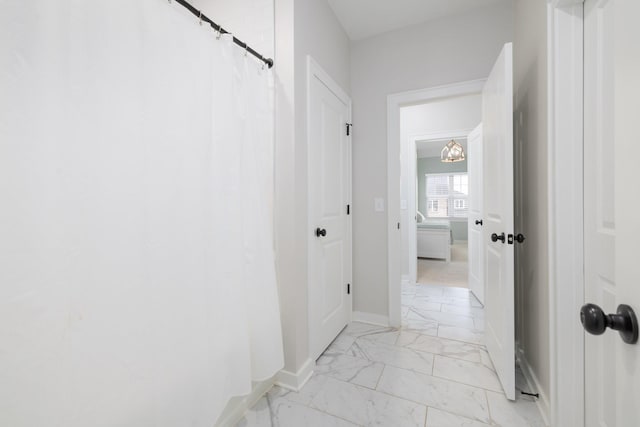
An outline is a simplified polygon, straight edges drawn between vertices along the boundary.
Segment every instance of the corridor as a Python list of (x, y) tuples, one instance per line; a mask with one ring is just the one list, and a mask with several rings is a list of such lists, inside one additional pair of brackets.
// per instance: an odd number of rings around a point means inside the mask
[(518, 399), (514, 404), (506, 399), (483, 344), (484, 315), (482, 306), (467, 289), (427, 285), (414, 285), (403, 288), (403, 325), (401, 329), (381, 327), (356, 322), (349, 324), (319, 359), (313, 376), (299, 393), (291, 392), (276, 386), (252, 408), (238, 426), (245, 427), (284, 427), (373, 426), (479, 427), (488, 425), (509, 427), (544, 426), (532, 397), (519, 396), (520, 390), (528, 391), (522, 374), (517, 370)]

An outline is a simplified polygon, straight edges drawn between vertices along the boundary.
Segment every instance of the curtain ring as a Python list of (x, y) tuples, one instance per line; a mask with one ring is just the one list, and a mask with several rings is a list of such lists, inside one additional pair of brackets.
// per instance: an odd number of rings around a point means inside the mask
[(245, 49), (244, 56), (247, 57), (248, 53), (248, 46), (249, 45), (245, 44)]
[(203, 12), (199, 11), (199, 25), (202, 25), (202, 13)]
[(222, 34), (222, 28), (220, 25), (217, 32), (216, 39), (219, 40), (221, 38)]

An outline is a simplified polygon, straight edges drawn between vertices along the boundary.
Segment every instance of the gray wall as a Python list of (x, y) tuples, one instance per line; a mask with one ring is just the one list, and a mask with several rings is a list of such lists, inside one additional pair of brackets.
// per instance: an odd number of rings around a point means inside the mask
[[(417, 163), (418, 197), (418, 210), (426, 216), (425, 175), (435, 173), (450, 173), (467, 172), (467, 161), (452, 163), (443, 163), (439, 157), (431, 157), (427, 158), (418, 158)], [(451, 225), (454, 241), (466, 241), (468, 234), (467, 221), (456, 221), (452, 220)]]
[(515, 159), (522, 159), (520, 165), (516, 164), (516, 232), (521, 232), (527, 236), (526, 244), (516, 246), (516, 340), (540, 386), (541, 402), (549, 402), (550, 373), (549, 338), (548, 237), (549, 230), (547, 218), (548, 203), (547, 122), (547, 31), (546, 1), (518, 0), (515, 5), (514, 74), (514, 101)]
[(504, 43), (512, 41), (513, 9), (510, 1), (492, 7), (395, 31), (351, 43), (351, 80), (354, 130), (353, 143), (353, 280), (360, 292), (354, 292), (354, 311), (388, 316), (388, 269), (387, 212), (374, 212), (373, 201), (375, 197), (387, 197), (387, 95), (395, 93), (478, 79), (487, 77)]

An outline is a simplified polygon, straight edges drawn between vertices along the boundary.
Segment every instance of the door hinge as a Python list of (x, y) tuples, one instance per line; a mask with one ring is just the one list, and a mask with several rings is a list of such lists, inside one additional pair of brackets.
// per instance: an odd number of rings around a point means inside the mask
[(350, 286), (351, 286), (348, 282), (347, 287), (347, 294), (351, 295), (349, 294), (351, 294), (351, 290)]
[(347, 208), (347, 215), (350, 215), (350, 206), (348, 203)]
[(399, 231), (400, 227), (400, 222), (398, 222), (397, 224), (397, 228)]
[(346, 123), (346, 135), (349, 136), (350, 136), (351, 131), (351, 127), (354, 125), (351, 123)]

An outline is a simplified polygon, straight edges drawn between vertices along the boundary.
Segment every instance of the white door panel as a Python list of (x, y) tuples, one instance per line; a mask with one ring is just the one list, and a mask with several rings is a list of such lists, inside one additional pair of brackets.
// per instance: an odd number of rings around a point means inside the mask
[(483, 168), (482, 125), (480, 125), (470, 133), (467, 140), (468, 142), (467, 154), (469, 185), (469, 194), (468, 199), (469, 203), (468, 218), (468, 240), (469, 288), (483, 305), (484, 302), (484, 239), (482, 223), (478, 224), (477, 221), (483, 221)]
[[(615, 313), (619, 304), (628, 304), (638, 312), (640, 308), (640, 283), (637, 266), (637, 247), (640, 236), (637, 217), (640, 206), (640, 197), (635, 180), (638, 176), (637, 160), (639, 155), (638, 117), (640, 93), (640, 50), (638, 46), (640, 31), (637, 24), (640, 8), (637, 1), (613, 0), (586, 0), (584, 8), (584, 103), (584, 186), (585, 301), (600, 306), (605, 313)], [(640, 426), (640, 346), (625, 344), (617, 332), (609, 330), (600, 336), (589, 335), (585, 336), (585, 420), (587, 427)]]
[[(329, 88), (331, 82), (310, 71), (309, 90), (309, 209), (310, 227), (309, 264), (309, 300), (310, 342), (312, 357), (318, 358), (348, 322), (351, 314), (351, 295), (347, 292), (351, 282), (351, 217), (347, 213), (347, 206), (350, 202), (351, 170), (351, 158), (350, 139), (346, 134), (346, 124), (350, 122), (350, 104)], [(324, 235), (316, 235), (316, 229), (323, 230)]]
[[(615, 110), (614, 128), (616, 159), (614, 179), (615, 185), (615, 227), (622, 232), (617, 234), (615, 246), (616, 260), (614, 268), (618, 290), (618, 303), (630, 305), (637, 315), (640, 313), (640, 275), (638, 271), (638, 242), (640, 242), (640, 228), (638, 216), (640, 209), (640, 192), (638, 188), (640, 149), (639, 123), (640, 99), (640, 28), (637, 21), (640, 16), (640, 2), (615, 0), (614, 5), (615, 39), (613, 59), (615, 66), (614, 74)], [(616, 406), (618, 425), (622, 427), (640, 426), (640, 344), (630, 345), (623, 342), (618, 335), (616, 343), (616, 383), (617, 387)]]
[[(485, 252), (485, 340), (487, 348), (506, 395), (510, 399), (515, 399), (515, 341), (514, 310), (514, 251), (513, 240), (507, 236), (514, 234), (513, 151), (513, 86), (512, 44), (505, 45), (487, 80), (483, 93), (483, 169), (484, 173), (483, 192), (483, 221)], [(503, 238), (492, 242), (492, 234)]]
[[(614, 94), (612, 69), (614, 61), (606, 57), (613, 54), (612, 25), (611, 21), (613, 2), (586, 1), (585, 6), (585, 133), (584, 141), (585, 185), (584, 199), (585, 255), (585, 300), (599, 306), (607, 313), (615, 312), (617, 291), (614, 271), (615, 259), (615, 189), (613, 180), (615, 161), (614, 153), (615, 147), (612, 143), (614, 110), (612, 105)], [(611, 375), (611, 356), (614, 360), (617, 338), (613, 332), (597, 337), (586, 337), (585, 344), (585, 406), (586, 412), (585, 420), (587, 426), (616, 427), (616, 394), (615, 375)]]

